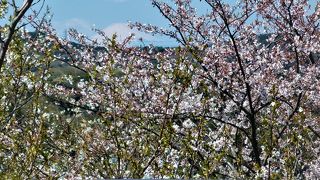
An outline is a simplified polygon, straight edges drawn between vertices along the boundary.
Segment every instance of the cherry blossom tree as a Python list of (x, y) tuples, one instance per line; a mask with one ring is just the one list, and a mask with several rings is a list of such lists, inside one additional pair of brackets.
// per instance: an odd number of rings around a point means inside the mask
[[(172, 29), (166, 29), (134, 22), (132, 26), (146, 32), (168, 36), (177, 40), (181, 45), (176, 48), (166, 49), (165, 52), (159, 53), (126, 46), (127, 41), (119, 43), (100, 32), (105, 39), (102, 44), (106, 50), (99, 51), (95, 41), (91, 42), (87, 41), (85, 36), (73, 31), (73, 37), (85, 47), (74, 52), (75, 64), (83, 69), (90, 76), (88, 80), (79, 80), (77, 88), (70, 90), (63, 88), (59, 90), (62, 97), (67, 93), (69, 98), (78, 94), (79, 100), (71, 100), (76, 108), (83, 109), (95, 115), (88, 128), (82, 130), (80, 134), (87, 134), (88, 138), (83, 143), (88, 145), (81, 152), (86, 152), (81, 161), (86, 162), (90, 170), (100, 166), (96, 172), (85, 170), (90, 176), (123, 178), (124, 177), (193, 178), (201, 177), (212, 178), (234, 178), (238, 177), (273, 178), (308, 178), (317, 176), (319, 145), (319, 59), (319, 3), (312, 7), (309, 1), (241, 1), (234, 6), (217, 0), (209, 0), (202, 2), (208, 6), (208, 14), (198, 14), (190, 1), (176, 0), (169, 4), (161, 1), (153, 0), (153, 4), (170, 23)], [(263, 43), (262, 34), (267, 37)]]
[[(9, 8), (9, 4), (11, 6), (13, 10), (13, 14), (12, 19), (7, 26), (8, 27), (2, 27), (0, 37), (1, 48), (0, 55), (0, 69), (5, 61), (5, 57), (9, 47), (10, 43), (12, 40), (16, 30), (20, 28), (16, 26), (19, 24), (17, 23), (21, 22), (22, 19), (25, 14), (28, 10), (33, 4), (33, 0), (28, 0), (24, 1), (22, 6), (21, 7), (17, 6), (15, 1), (9, 2), (5, 0), (1, 1), (1, 15), (0, 17), (3, 18)], [(2, 35), (4, 32), (6, 36), (2, 37)]]
[[(47, 35), (52, 29), (49, 21), (47, 17), (48, 13), (42, 10), (44, 1), (40, 1), (27, 0), (22, 2), (14, 1), (1, 0), (0, 5), (0, 16), (2, 24), (0, 28), (0, 38), (1, 42), (0, 55), (0, 122), (0, 177), (4, 179), (26, 179), (32, 177), (45, 177), (45, 173), (44, 169), (48, 169), (45, 163), (50, 163), (50, 157), (53, 151), (48, 144), (53, 139), (48, 132), (53, 131), (54, 126), (50, 125), (54, 117), (50, 117), (48, 104), (43, 97), (43, 93), (48, 85), (49, 71), (50, 65), (53, 60), (56, 49)], [(36, 5), (40, 5), (41, 9), (34, 9)]]
[[(319, 53), (319, 3), (313, 11), (307, 1), (242, 1), (234, 6), (218, 1), (204, 1), (212, 11), (207, 14), (198, 16), (190, 1), (181, 1), (177, 0), (174, 7), (159, 1), (153, 1), (154, 6), (158, 8), (164, 17), (168, 19), (174, 30), (169, 31), (149, 25), (135, 24), (139, 28), (156, 33), (164, 34), (177, 39), (190, 54), (191, 60), (197, 63), (200, 73), (193, 73), (201, 75), (196, 81), (204, 80), (211, 91), (209, 94), (216, 94), (209, 104), (215, 104), (208, 109), (207, 121), (212, 122), (217, 122), (221, 128), (227, 126), (232, 128), (228, 134), (229, 138), (223, 135), (225, 145), (230, 146), (225, 150), (232, 160), (228, 159), (218, 167), (226, 175), (230, 175), (234, 172), (234, 178), (244, 172), (248, 175), (253, 172), (257, 176), (275, 177), (273, 176), (287, 177), (302, 176), (310, 163), (303, 163), (310, 154), (302, 155), (305, 151), (300, 149), (309, 146), (311, 151), (317, 146), (314, 138), (319, 138), (317, 127), (319, 106), (318, 102), (319, 82), (319, 63), (317, 53)], [(259, 33), (268, 33), (269, 37), (266, 43), (259, 42)], [(303, 137), (302, 145), (291, 146), (296, 136)], [(218, 134), (222, 135), (225, 130), (220, 132), (212, 131)], [(289, 155), (283, 152), (296, 152)], [(242, 148), (238, 148), (239, 139)], [(319, 161), (316, 156), (314, 161)], [(309, 144), (305, 142), (309, 138)], [(318, 150), (314, 150), (316, 155)]]
[[(1, 126), (4, 130), (1, 136), (1, 175), (21, 177), (64, 178), (181, 178), (244, 179), (248, 178), (263, 179), (311, 179), (319, 176), (319, 148), (320, 74), (319, 70), (320, 34), (319, 28), (320, 4), (314, 1), (298, 0), (257, 1), (243, 0), (234, 5), (218, 0), (201, 0), (207, 7), (207, 13), (198, 14), (191, 0), (174, 0), (170, 1), (152, 0), (151, 2), (170, 23), (170, 29), (133, 22), (132, 27), (148, 33), (169, 36), (178, 42), (179, 46), (159, 52), (151, 45), (143, 48), (130, 46), (133, 35), (119, 43), (116, 36), (109, 37), (101, 31), (96, 30), (102, 39), (93, 40), (73, 29), (69, 31), (72, 42), (57, 37), (48, 22), (43, 24), (34, 23), (39, 30), (38, 39), (21, 33), (13, 38), (15, 42), (7, 53), (8, 60), (1, 75), (2, 85), (0, 93), (6, 95), (1, 100)], [(72, 73), (53, 78), (55, 74), (52, 63), (71, 68)]]

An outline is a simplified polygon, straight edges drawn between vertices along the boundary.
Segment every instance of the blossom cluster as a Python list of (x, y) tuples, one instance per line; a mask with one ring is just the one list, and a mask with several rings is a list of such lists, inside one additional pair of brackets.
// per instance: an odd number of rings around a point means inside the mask
[[(84, 177), (93, 178), (204, 178), (235, 179), (239, 178), (276, 179), (315, 178), (319, 176), (319, 158), (320, 64), (319, 55), (320, 51), (319, 4), (303, 0), (255, 1), (243, 0), (234, 6), (218, 0), (205, 0), (201, 2), (209, 8), (207, 13), (199, 15), (190, 0), (172, 0), (170, 4), (159, 0), (151, 0), (153, 4), (170, 23), (171, 28), (167, 29), (140, 23), (132, 23), (131, 27), (153, 34), (168, 36), (179, 42), (180, 46), (159, 51), (152, 45), (145, 47), (130, 47), (133, 35), (121, 42), (117, 41), (116, 35), (109, 37), (100, 30), (101, 41), (93, 40), (73, 29), (69, 33), (74, 42), (58, 38), (48, 26), (41, 27), (38, 39), (17, 36), (7, 56), (6, 69), (1, 75), (1, 122), (5, 130), (0, 136), (1, 160), (0, 173), (18, 176), (9, 162), (21, 162), (28, 159), (18, 167), (21, 176), (55, 177), (70, 178)], [(64, 68), (65, 72), (59, 73)]]

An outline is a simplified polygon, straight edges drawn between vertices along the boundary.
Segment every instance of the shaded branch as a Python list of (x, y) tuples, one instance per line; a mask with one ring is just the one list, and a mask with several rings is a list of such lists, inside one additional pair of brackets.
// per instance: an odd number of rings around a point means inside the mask
[(5, 57), (9, 47), (11, 41), (12, 41), (14, 34), (16, 30), (17, 25), (21, 20), (27, 11), (31, 6), (33, 2), (33, 0), (25, 0), (24, 3), (21, 8), (14, 13), (15, 15), (15, 16), (12, 22), (9, 26), (9, 30), (7, 38), (4, 40), (1, 39), (0, 46), (1, 46), (0, 53), (0, 72), (5, 60)]

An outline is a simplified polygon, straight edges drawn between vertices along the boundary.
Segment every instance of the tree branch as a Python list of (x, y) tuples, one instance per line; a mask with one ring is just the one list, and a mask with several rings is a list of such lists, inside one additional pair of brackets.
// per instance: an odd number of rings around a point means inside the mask
[(25, 0), (22, 6), (19, 10), (14, 13), (15, 15), (15, 16), (12, 22), (9, 26), (9, 30), (7, 38), (4, 40), (1, 39), (0, 46), (1, 46), (0, 53), (0, 72), (5, 60), (5, 57), (9, 47), (9, 45), (13, 38), (14, 32), (15, 34), (17, 24), (19, 23), (25, 14), (26, 12), (31, 6), (33, 2), (33, 0)]

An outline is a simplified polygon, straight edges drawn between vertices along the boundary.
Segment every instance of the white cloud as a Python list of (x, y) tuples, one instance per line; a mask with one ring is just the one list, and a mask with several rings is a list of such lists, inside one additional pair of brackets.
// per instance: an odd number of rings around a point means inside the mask
[(54, 21), (53, 24), (54, 27), (60, 36), (66, 36), (66, 31), (70, 29), (70, 28), (74, 28), (78, 30), (78, 31), (87, 35), (92, 35), (92, 31), (93, 25), (86, 21), (78, 18), (74, 18), (70, 19), (67, 19), (63, 21)]
[(75, 18), (71, 18), (73, 19), (66, 20), (64, 23), (65, 27), (70, 28), (74, 28), (89, 29), (91, 28), (91, 25), (87, 22), (81, 19)]
[[(123, 41), (125, 38), (129, 36), (133, 33), (135, 36), (135, 40), (137, 40), (141, 38), (144, 40), (150, 41), (155, 40), (155, 36), (154, 38), (152, 35), (141, 32), (135, 29), (131, 29), (128, 25), (128, 23), (115, 23), (101, 30), (107, 35), (107, 36), (111, 38), (113, 34), (116, 34), (119, 41)], [(92, 38), (100, 40), (102, 37), (98, 36), (100, 35), (96, 35)]]

